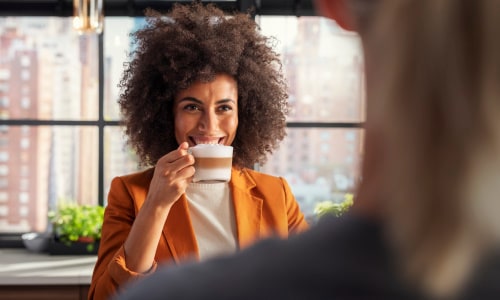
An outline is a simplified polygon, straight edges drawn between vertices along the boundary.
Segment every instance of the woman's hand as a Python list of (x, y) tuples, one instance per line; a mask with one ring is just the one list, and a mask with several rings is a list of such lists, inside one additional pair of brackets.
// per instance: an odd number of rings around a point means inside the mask
[(188, 147), (188, 143), (184, 142), (175, 150), (167, 154), (158, 160), (145, 202), (139, 211), (124, 245), (124, 250), (128, 268), (133, 271), (143, 273), (151, 269), (154, 262), (154, 258), (163, 227), (173, 204), (176, 202), (185, 191), (194, 174), (194, 157), (187, 152)]
[(165, 155), (159, 159), (156, 165), (154, 173), (149, 189), (148, 195), (146, 201), (153, 202), (159, 206), (165, 206), (169, 207), (178, 200), (185, 191), (188, 185), (191, 181), (195, 171), (193, 164), (194, 164), (194, 157), (187, 151), (189, 146), (187, 142), (183, 142), (177, 149)]

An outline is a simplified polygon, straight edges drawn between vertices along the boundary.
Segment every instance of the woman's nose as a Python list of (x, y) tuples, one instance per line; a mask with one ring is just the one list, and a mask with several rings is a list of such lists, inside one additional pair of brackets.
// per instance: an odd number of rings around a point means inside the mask
[(209, 132), (216, 131), (218, 124), (218, 120), (216, 114), (213, 112), (208, 111), (204, 113), (200, 119), (199, 124), (199, 130), (202, 131)]

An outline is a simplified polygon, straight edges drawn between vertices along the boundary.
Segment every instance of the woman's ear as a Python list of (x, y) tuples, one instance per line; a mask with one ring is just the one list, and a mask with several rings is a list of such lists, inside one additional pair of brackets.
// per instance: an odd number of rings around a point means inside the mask
[(356, 31), (355, 21), (354, 23), (355, 17), (353, 15), (348, 3), (347, 2), (351, 0), (315, 0), (314, 2), (316, 11), (319, 15), (335, 20), (339, 26), (346, 30), (352, 31)]

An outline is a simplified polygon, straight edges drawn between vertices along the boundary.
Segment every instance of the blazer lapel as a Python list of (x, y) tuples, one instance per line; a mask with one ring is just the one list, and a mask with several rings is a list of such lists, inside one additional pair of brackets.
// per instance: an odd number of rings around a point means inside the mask
[(262, 213), (263, 199), (256, 196), (252, 195), (251, 191), (256, 185), (255, 181), (245, 172), (233, 168), (231, 177), (232, 193), (233, 202), (236, 222), (238, 243), (240, 248), (244, 248), (252, 243), (261, 236), (260, 227)]
[(180, 199), (173, 205), (165, 223), (163, 230), (163, 236), (166, 238), (167, 244), (172, 254), (174, 260), (177, 264), (184, 259), (193, 257), (194, 256), (199, 259), (199, 253), (197, 243), (189, 214), (187, 200), (184, 194)]

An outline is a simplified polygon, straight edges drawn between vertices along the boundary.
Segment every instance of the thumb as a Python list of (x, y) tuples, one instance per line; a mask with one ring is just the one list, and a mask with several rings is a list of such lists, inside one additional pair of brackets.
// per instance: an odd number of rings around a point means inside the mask
[(186, 150), (190, 147), (189, 146), (188, 142), (183, 142), (179, 145), (178, 149), (181, 150)]

